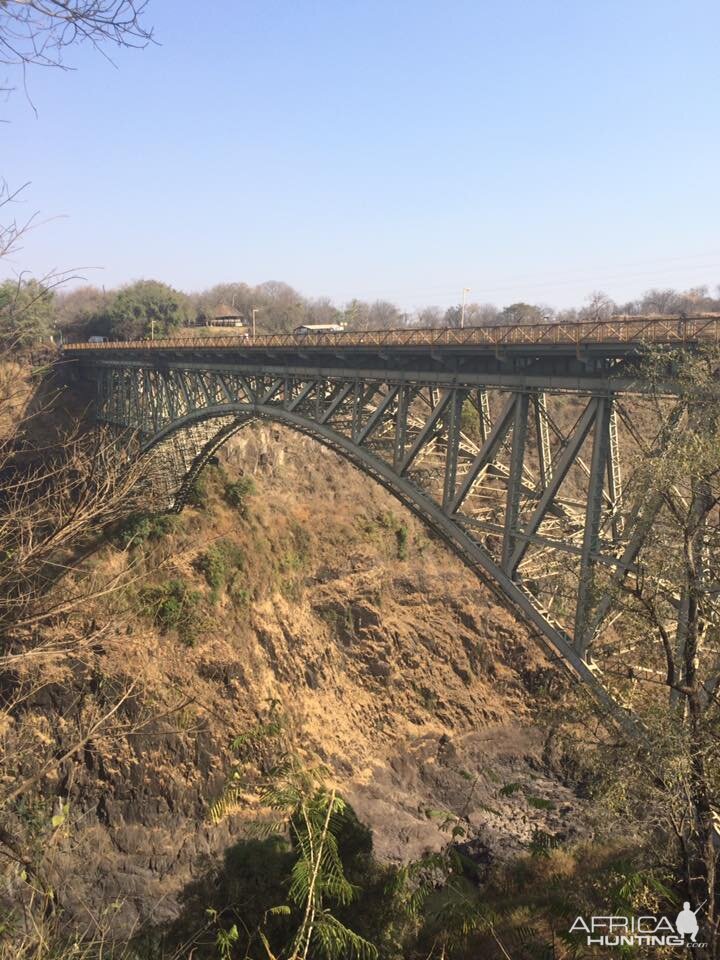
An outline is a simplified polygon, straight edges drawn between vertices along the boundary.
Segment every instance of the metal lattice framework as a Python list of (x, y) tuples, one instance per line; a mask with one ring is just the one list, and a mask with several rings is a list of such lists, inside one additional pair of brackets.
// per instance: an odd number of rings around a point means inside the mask
[[(618, 586), (637, 572), (640, 552), (659, 506), (633, 487), (633, 467), (644, 444), (633, 403), (640, 388), (633, 378), (637, 345), (614, 330), (614, 343), (580, 350), (578, 344), (520, 347), (515, 351), (450, 344), (447, 349), (383, 345), (342, 350), (333, 344), (192, 343), (71, 345), (64, 353), (97, 385), (97, 419), (133, 432), (140, 440), (139, 453), (162, 465), (160, 493), (168, 509), (180, 510), (200, 469), (228, 438), (257, 418), (277, 422), (316, 439), (375, 478), (434, 529), (486, 583), (491, 584), (536, 628), (541, 638), (609, 707), (615, 705), (602, 680), (603, 656), (611, 650)], [(647, 456), (674, 427), (672, 416), (645, 448)]]
[(619, 437), (624, 408), (613, 389), (569, 393), (526, 388), (506, 389), (474, 383), (437, 384), (431, 375), (408, 377), (271, 373), (179, 363), (158, 365), (122, 359), (97, 363), (98, 420), (137, 432), (144, 454), (163, 461), (166, 507), (180, 511), (194, 478), (222, 443), (257, 417), (278, 422), (314, 438), (372, 475), (439, 533), (484, 580), (493, 584), (540, 632), (545, 641), (606, 701), (598, 664), (591, 659), (592, 644), (613, 611), (607, 599), (596, 602), (595, 574), (600, 566), (619, 580), (632, 569), (649, 519), (624, 502)]

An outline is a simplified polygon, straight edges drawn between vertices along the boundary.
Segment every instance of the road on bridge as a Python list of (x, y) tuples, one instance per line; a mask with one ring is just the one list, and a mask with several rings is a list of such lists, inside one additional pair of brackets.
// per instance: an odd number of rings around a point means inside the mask
[(338, 333), (278, 334), (254, 337), (199, 337), (115, 342), (69, 343), (64, 346), (69, 353), (78, 350), (156, 349), (201, 348), (261, 349), (276, 348), (404, 348), (463, 348), (472, 347), (492, 350), (531, 347), (579, 348), (587, 346), (619, 347), (624, 353), (642, 343), (678, 345), (720, 341), (720, 314), (704, 314), (687, 317), (645, 316), (612, 318), (606, 321), (566, 322), (520, 325), (500, 325), (481, 327), (350, 331)]

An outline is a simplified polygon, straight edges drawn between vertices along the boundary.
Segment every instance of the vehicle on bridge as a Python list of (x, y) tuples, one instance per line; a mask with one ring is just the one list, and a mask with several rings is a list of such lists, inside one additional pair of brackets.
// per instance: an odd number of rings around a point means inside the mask
[(345, 324), (330, 324), (305, 324), (294, 328), (293, 333), (297, 335), (329, 333), (341, 333), (345, 331)]

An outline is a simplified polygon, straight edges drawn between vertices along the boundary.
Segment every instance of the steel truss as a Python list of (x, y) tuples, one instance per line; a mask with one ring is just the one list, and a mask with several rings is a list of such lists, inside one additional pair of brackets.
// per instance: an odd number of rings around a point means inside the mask
[(610, 706), (592, 647), (614, 609), (610, 592), (599, 597), (598, 572), (603, 570), (604, 582), (619, 583), (633, 568), (649, 521), (623, 501), (620, 425), (611, 383), (603, 390), (559, 394), (527, 386), (504, 389), (456, 376), (454, 384), (424, 376), (325, 374), (303, 370), (266, 373), (254, 366), (184, 363), (153, 365), (153, 361), (120, 359), (94, 362), (99, 420), (134, 431), (142, 438), (142, 453), (163, 461), (166, 507), (180, 511), (200, 469), (227, 438), (256, 418), (276, 421), (317, 439), (375, 478), (440, 534), (472, 569), (514, 604), (537, 629), (546, 643)]

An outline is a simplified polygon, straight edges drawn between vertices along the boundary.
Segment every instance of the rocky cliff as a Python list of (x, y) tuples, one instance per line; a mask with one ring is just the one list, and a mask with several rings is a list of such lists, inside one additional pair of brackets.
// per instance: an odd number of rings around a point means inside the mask
[[(402, 862), (449, 842), (440, 810), (467, 822), (477, 856), (507, 858), (527, 845), (537, 830), (569, 836), (583, 820), (582, 803), (553, 774), (544, 759), (547, 731), (536, 721), (536, 707), (562, 688), (563, 682), (525, 630), (482, 584), (389, 495), (315, 442), (268, 426), (253, 426), (238, 434), (223, 450), (180, 518), (164, 523), (135, 519), (104, 542), (87, 562), (99, 583), (122, 573), (124, 587), (91, 602), (83, 617), (56, 627), (89, 640), (44, 667), (43, 684), (23, 706), (14, 729), (5, 731), (7, 748), (20, 736), (56, 743), (69, 757), (42, 779), (33, 797), (15, 812), (17, 829), (36, 818), (42, 838), (43, 871), (63, 908), (84, 922), (110, 911), (114, 930), (127, 934), (140, 923), (161, 924), (182, 911), (185, 892), (194, 879), (215, 870), (224, 850), (252, 818), (252, 808), (215, 827), (208, 821), (208, 805), (221, 791), (230, 762), (229, 740), (254, 723), (271, 700), (282, 703), (299, 749), (310, 759), (323, 760), (362, 821), (372, 827), (378, 857)], [(112, 713), (76, 751), (71, 747), (108, 712)]]

